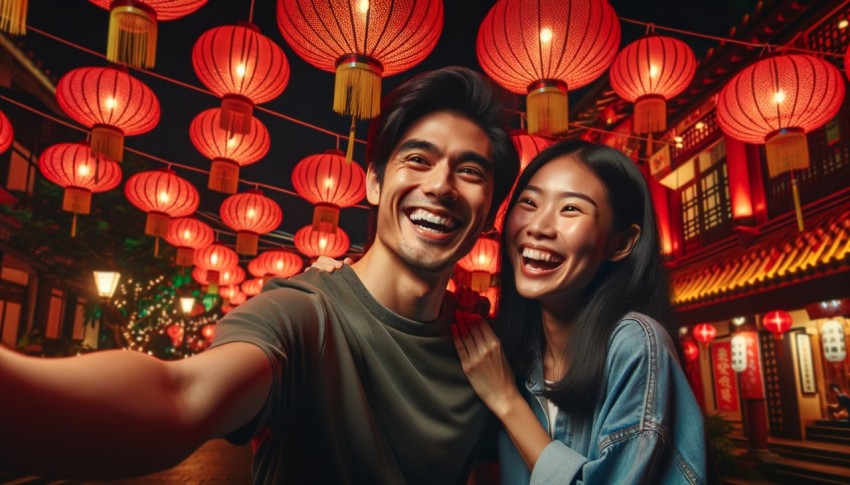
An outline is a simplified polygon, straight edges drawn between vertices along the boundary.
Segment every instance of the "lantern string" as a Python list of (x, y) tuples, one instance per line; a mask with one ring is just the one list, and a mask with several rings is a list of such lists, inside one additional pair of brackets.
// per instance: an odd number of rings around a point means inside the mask
[(255, 1), (253, 0), (251, 0), (250, 5), (248, 20), (248, 22), (252, 22), (253, 20), (254, 7)]
[[(88, 130), (80, 127), (72, 123), (49, 114), (20, 102), (0, 93), (0, 99), (10, 103), (56, 123), (81, 132), (88, 134)], [(171, 161), (132, 147), (125, 145), (125, 150), (153, 161), (164, 164), (169, 168), (173, 166), (190, 171), (209, 175), (211, 171)], [(303, 199), (297, 192), (266, 184), (243, 179), (239, 179), (240, 182), (248, 185), (252, 185), (273, 191), (289, 195)], [(360, 204), (349, 206), (360, 209), (369, 209), (369, 206)]]
[[(340, 135), (335, 132), (310, 123), (264, 107), (255, 105), (254, 109), (268, 114), (335, 137)], [(218, 98), (220, 98), (210, 91), (182, 81), (149, 70), (137, 68), (131, 68), (135, 71), (141, 72), (158, 79), (172, 83), (179, 86)], [(32, 26), (27, 26), (31, 31), (56, 41), (103, 59), (107, 57), (102, 54)], [(365, 140), (355, 138), (355, 142), (360, 143), (365, 145)]]
[(794, 51), (818, 55), (837, 57), (844, 57), (845, 53), (837, 53), (811, 50), (797, 47), (751, 42), (725, 37), (716, 36), (670, 27), (660, 26), (648, 22), (622, 17), (618, 18), (624, 22), (648, 27), (650, 24), (655, 29), (717, 41), (721, 43), (731, 43), (758, 48), (766, 46), (770, 46), (778, 51), (785, 50)]

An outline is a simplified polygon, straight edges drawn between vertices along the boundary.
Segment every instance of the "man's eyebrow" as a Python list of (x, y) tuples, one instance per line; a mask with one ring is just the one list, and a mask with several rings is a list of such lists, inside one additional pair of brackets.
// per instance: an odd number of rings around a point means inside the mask
[[(589, 196), (583, 193), (571, 191), (565, 191), (558, 194), (559, 198), (570, 198), (572, 197), (581, 199), (586, 201), (594, 206), (594, 207), (598, 208), (597, 203)], [(544, 191), (538, 187), (533, 185), (527, 185), (521, 191), (528, 191), (532, 192), (536, 194), (540, 194)]]
[[(439, 153), (440, 149), (437, 145), (427, 140), (419, 139), (410, 139), (402, 143), (397, 149), (397, 153), (403, 153), (408, 151), (417, 150), (426, 151), (430, 153)], [(489, 158), (477, 152), (469, 150), (461, 153), (456, 160), (467, 162), (473, 162), (481, 166), (488, 171), (494, 171), (493, 163)]]
[(495, 169), (492, 161), (487, 157), (479, 153), (472, 151), (464, 151), (457, 159), (461, 161), (466, 161), (475, 163), (479, 165), (483, 168), (491, 172)]
[(430, 152), (435, 153), (439, 151), (438, 147), (433, 143), (429, 141), (421, 139), (411, 139), (404, 142), (398, 147), (397, 152), (402, 152), (414, 150), (422, 150)]

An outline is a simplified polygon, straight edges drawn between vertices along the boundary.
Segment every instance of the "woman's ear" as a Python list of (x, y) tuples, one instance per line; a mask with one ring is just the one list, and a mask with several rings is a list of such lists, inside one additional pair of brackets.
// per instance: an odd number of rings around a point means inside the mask
[(641, 233), (641, 227), (635, 224), (633, 224), (624, 231), (620, 232), (617, 238), (614, 242), (614, 246), (608, 260), (613, 262), (617, 262), (622, 260), (629, 256), (634, 248), (640, 237)]
[(380, 198), (380, 184), (378, 180), (377, 174), (374, 169), (372, 164), (370, 163), (367, 168), (366, 187), (366, 194), (368, 202), (373, 205), (378, 205)]

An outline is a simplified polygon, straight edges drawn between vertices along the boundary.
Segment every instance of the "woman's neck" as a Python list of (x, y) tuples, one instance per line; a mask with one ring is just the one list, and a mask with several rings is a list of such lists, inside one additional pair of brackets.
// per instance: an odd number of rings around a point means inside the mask
[(543, 358), (544, 378), (548, 381), (557, 381), (562, 379), (568, 370), (569, 363), (565, 355), (565, 350), (570, 338), (574, 325), (575, 316), (563, 311), (553, 311), (544, 304), (541, 309), (544, 341), (542, 350)]

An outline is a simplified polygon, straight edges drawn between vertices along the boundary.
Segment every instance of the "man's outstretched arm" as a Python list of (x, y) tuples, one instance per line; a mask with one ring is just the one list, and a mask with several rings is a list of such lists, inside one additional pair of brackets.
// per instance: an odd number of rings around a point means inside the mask
[(256, 346), (245, 343), (229, 343), (179, 361), (165, 362), (138, 352), (115, 350), (68, 358), (46, 359), (27, 357), (0, 347), (0, 451), (0, 470), (66, 478), (105, 478), (137, 475), (173, 466), (189, 455), (206, 440), (223, 436), (248, 422), (260, 411), (271, 385), (272, 371), (267, 355)]

